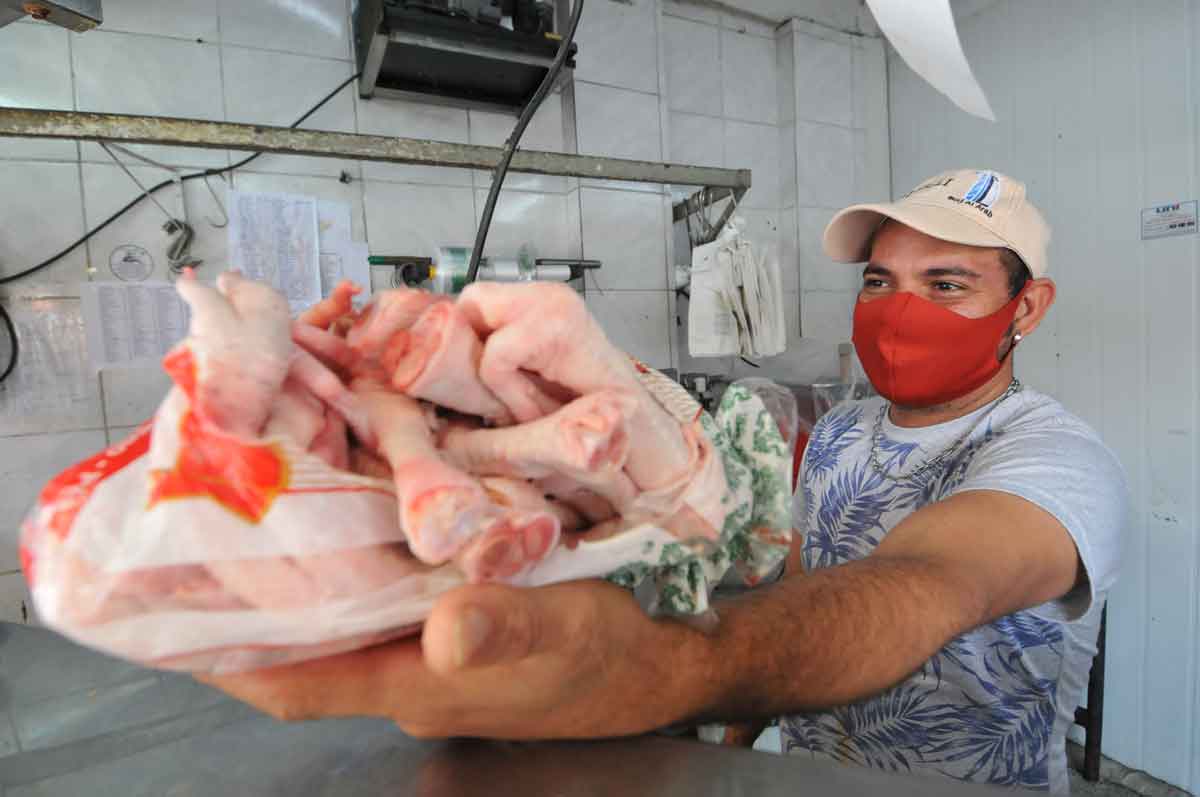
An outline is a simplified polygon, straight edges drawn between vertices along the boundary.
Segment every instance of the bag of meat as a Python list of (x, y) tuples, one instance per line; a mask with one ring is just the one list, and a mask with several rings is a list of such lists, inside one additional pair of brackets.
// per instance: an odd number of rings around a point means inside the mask
[[(191, 311), (189, 336), (163, 359), (174, 385), (154, 416), (128, 439), (70, 468), (48, 483), (22, 527), (21, 561), (43, 623), (83, 644), (154, 667), (218, 673), (276, 665), (359, 648), (416, 632), (438, 596), (466, 582), (497, 581), (524, 587), (601, 576), (632, 589), (650, 613), (713, 621), (708, 598), (719, 584), (754, 585), (777, 571), (790, 543), (786, 445), (761, 399), (735, 383), (713, 419), (676, 383), (614, 350), (573, 292), (561, 285), (472, 286), (458, 302), (413, 290), (387, 291), (357, 313), (349, 283), (293, 322), (284, 298), (266, 286), (226, 273), (210, 286), (187, 274), (177, 284)], [(556, 323), (570, 327), (570, 338), (546, 349)]]

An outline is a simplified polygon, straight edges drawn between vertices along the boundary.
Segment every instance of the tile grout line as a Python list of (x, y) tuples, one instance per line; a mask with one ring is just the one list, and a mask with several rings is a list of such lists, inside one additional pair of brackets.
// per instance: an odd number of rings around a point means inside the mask
[(623, 86), (599, 81), (593, 79), (575, 78), (576, 83), (614, 90), (624, 91), (645, 96), (659, 97), (658, 91), (650, 91)]
[(106, 448), (112, 445), (108, 418), (106, 393), (103, 375), (103, 371), (97, 371), (96, 377), (98, 386), (101, 412), (101, 418), (104, 429), (105, 443)]
[(221, 25), (221, 14), (217, 13), (217, 37), (215, 41), (197, 37), (145, 32), (139, 31), (106, 29), (100, 28), (91, 33), (95, 34), (128, 36), (210, 46), (223, 46), (255, 52), (281, 54), (317, 60), (344, 63), (353, 63), (353, 58), (318, 54), (293, 50), (253, 46), (241, 43), (223, 41)]
[[(358, 182), (358, 193), (361, 205), (360, 216), (363, 232), (363, 241), (367, 246), (370, 255), (370, 237), (368, 224), (367, 203), (367, 189), (366, 162), (357, 162), (359, 175)], [(360, 104), (363, 100), (359, 95), (356, 82), (352, 84), (353, 92), (351, 98), (354, 120), (354, 129), (356, 133), (361, 133), (362, 121), (360, 117)], [(350, 47), (352, 53), (354, 35), (352, 15), (350, 11), (351, 1), (347, 0), (347, 15), (349, 30)], [(357, 73), (357, 61), (351, 60), (351, 74)], [(368, 265), (368, 283), (372, 280), (372, 269)], [(368, 284), (366, 288), (368, 293), (372, 293), (372, 285)], [(388, 277), (388, 287), (392, 284), (392, 277)]]
[[(76, 167), (79, 190), (79, 203), (81, 215), (81, 233), (86, 234), (88, 230), (88, 219), (85, 188), (84, 183), (82, 142), (75, 140), (75, 146), (77, 154)], [(72, 98), (74, 111), (78, 111), (80, 107), (78, 83), (76, 73), (76, 62), (72, 37), (67, 32), (67, 49)], [(81, 282), (90, 281), (92, 268), (92, 243), (90, 239), (83, 242), (84, 272), (81, 278)]]
[[(223, 30), (221, 18), (220, 0), (214, 0), (214, 6), (216, 13), (216, 29), (218, 64), (218, 76), (221, 95), (222, 119), (229, 121), (228, 105), (226, 93), (226, 81), (224, 65), (224, 52), (225, 44), (223, 40)], [(224, 150), (225, 158), (225, 165), (229, 167), (233, 162), (231, 150)], [(229, 173), (230, 181), (228, 190), (232, 190), (233, 172)]]

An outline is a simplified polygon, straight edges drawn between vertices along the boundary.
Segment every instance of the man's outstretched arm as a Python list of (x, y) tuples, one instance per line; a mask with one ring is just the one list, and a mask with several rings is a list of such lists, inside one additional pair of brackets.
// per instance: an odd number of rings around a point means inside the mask
[(994, 492), (967, 492), (922, 509), (895, 528), (870, 558), (793, 577), (719, 606), (721, 622), (715, 635), (705, 636), (677, 623), (648, 620), (625, 590), (598, 582), (569, 583), (529, 590), (492, 586), (466, 587), (444, 596), (427, 622), (421, 641), (392, 644), (309, 663), (208, 681), (282, 719), (359, 715), (387, 716), (414, 735), (510, 738), (585, 738), (636, 734), (687, 720), (765, 717), (853, 702), (887, 688), (914, 671), (954, 636), (988, 621), (1066, 594), (1077, 581), (1079, 564), (1073, 541), (1057, 520), (1025, 499)]

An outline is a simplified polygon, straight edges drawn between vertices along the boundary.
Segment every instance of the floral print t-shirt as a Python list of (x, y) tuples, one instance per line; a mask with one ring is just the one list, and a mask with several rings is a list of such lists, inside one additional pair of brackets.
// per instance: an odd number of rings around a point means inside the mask
[[(1085, 688), (1096, 643), (1102, 607), (1116, 576), (1121, 530), (1127, 518), (1127, 490), (1121, 466), (1094, 432), (1052, 399), (1027, 388), (1005, 400), (948, 423), (922, 428), (899, 428), (889, 422), (882, 399), (844, 403), (820, 419), (807, 446), (795, 501), (796, 526), (803, 534), (803, 562), (809, 571), (866, 557), (907, 516), (933, 502), (970, 490), (1000, 491), (1025, 498), (1055, 516), (1074, 538), (1088, 582), (1063, 599), (1006, 616), (953, 639), (909, 678), (875, 697), (831, 710), (784, 717), (779, 721), (784, 752), (810, 754), (890, 771), (938, 774), (975, 782), (1068, 792), (1065, 737)], [(920, 477), (898, 480), (883, 477), (871, 463), (872, 441), (877, 422), (882, 433), (876, 441), (876, 456), (886, 473), (906, 477), (950, 447), (955, 452)]]

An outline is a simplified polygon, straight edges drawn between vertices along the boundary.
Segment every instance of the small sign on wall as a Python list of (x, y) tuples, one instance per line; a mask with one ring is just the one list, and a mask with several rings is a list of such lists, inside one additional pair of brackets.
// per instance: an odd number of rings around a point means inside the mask
[(1189, 201), (1144, 208), (1141, 212), (1141, 239), (1146, 240), (1197, 233), (1198, 211), (1198, 204), (1196, 200)]

